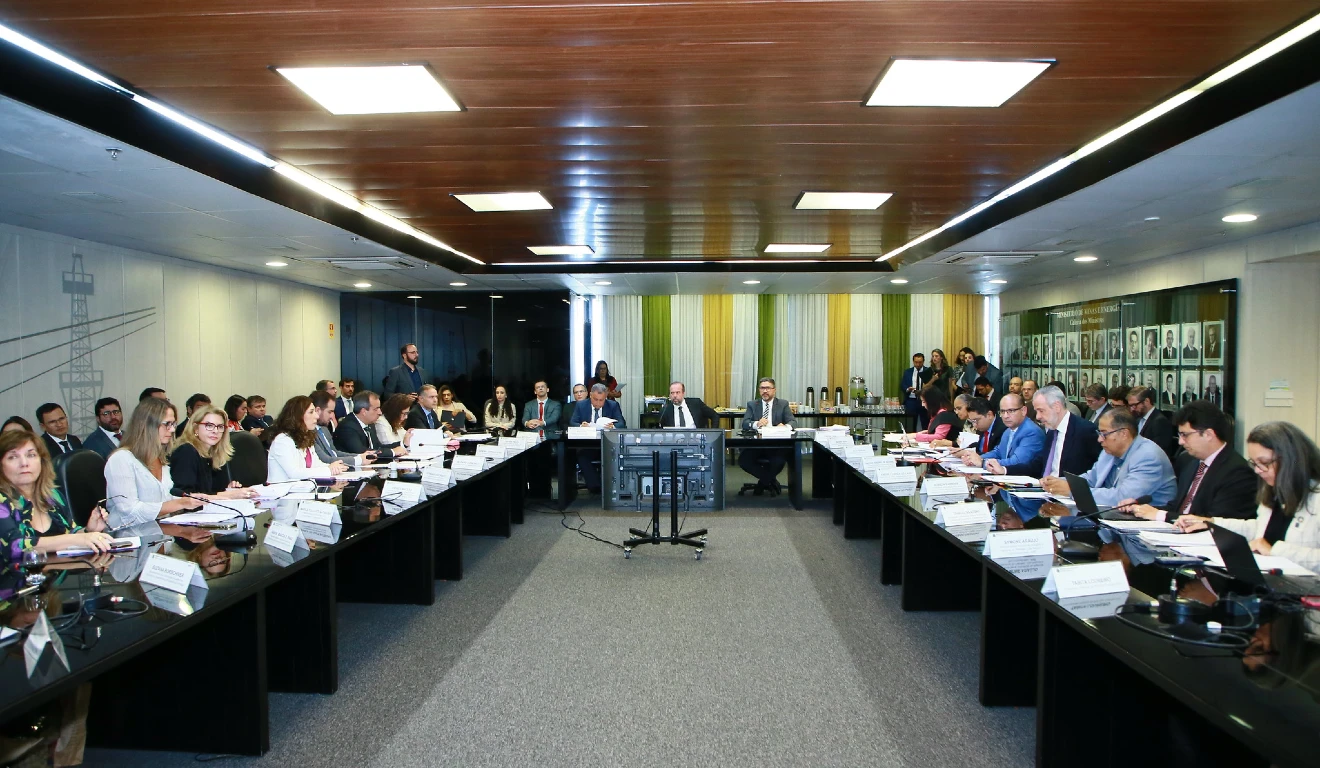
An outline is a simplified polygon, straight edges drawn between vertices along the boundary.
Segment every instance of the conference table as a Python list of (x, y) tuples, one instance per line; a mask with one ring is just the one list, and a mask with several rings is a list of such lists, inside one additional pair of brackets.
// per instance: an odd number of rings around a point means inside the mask
[[(797, 427), (813, 427), (826, 424), (860, 424), (871, 427), (873, 419), (880, 419), (880, 429), (887, 431), (896, 431), (898, 427), (892, 420), (896, 420), (915, 431), (915, 416), (908, 416), (902, 407), (878, 406), (861, 406), (846, 413), (814, 411), (810, 413), (794, 412), (794, 419)], [(745, 410), (715, 410), (722, 424), (728, 422), (727, 430), (736, 430), (740, 429), (739, 422), (745, 417)], [(648, 411), (639, 413), (638, 425), (642, 428), (659, 428), (660, 411)]]
[[(780, 449), (786, 451), (787, 459), (789, 501), (795, 510), (801, 510), (803, 506), (802, 473), (802, 446), (814, 438), (809, 434), (798, 434), (785, 438), (762, 438), (758, 436), (742, 436), (730, 430), (726, 430), (725, 449)], [(569, 439), (565, 433), (549, 443), (556, 445), (558, 495), (556, 501), (557, 507), (561, 512), (576, 500), (578, 493), (576, 478), (577, 455), (579, 451), (589, 450), (600, 451), (601, 439)]]
[[(1177, 754), (1201, 766), (1314, 766), (1320, 763), (1315, 737), (1320, 731), (1320, 649), (1315, 612), (1280, 611), (1262, 622), (1247, 653), (1177, 644), (1144, 630), (1168, 631), (1151, 616), (1132, 616), (1130, 625), (1113, 616), (1117, 606), (1147, 603), (1169, 590), (1174, 571), (1154, 563), (1148, 551), (1130, 537), (1092, 534), (1101, 558), (1122, 561), (1128, 578), (1129, 592), (1065, 600), (1042, 590), (1051, 567), (1071, 564), (1058, 554), (1029, 562), (991, 559), (982, 555), (986, 531), (953, 530), (936, 523), (938, 505), (909, 487), (891, 490), (874, 482), (833, 450), (817, 442), (813, 448), (814, 496), (833, 499), (833, 521), (848, 539), (879, 539), (879, 582), (899, 590), (904, 611), (981, 611), (978, 700), (985, 706), (1034, 706), (1036, 710), (1036, 766), (1092, 766), (1179, 765)], [(1032, 517), (1026, 522), (1001, 494), (995, 494), (992, 524), (998, 529), (1049, 526), (1047, 517)], [(1201, 582), (1179, 576), (1180, 593), (1195, 596)], [(1230, 586), (1226, 577), (1212, 577), (1218, 593)], [(1320, 580), (1303, 578), (1320, 594)], [(920, 465), (917, 473), (924, 480), (930, 465)]]
[[(342, 505), (339, 522), (323, 527), (296, 523), (307, 539), (287, 553), (265, 542), (272, 519), (293, 524), (297, 501), (276, 501), (237, 531), (213, 535), (160, 521), (118, 534), (142, 536), (151, 545), (116, 557), (103, 572), (89, 568), (59, 571), (50, 565), (40, 595), (46, 605), (64, 605), (51, 621), (63, 639), (70, 668), (66, 671), (48, 647), (29, 678), (21, 650), (0, 656), (0, 725), (92, 683), (87, 725), (89, 746), (253, 755), (269, 750), (269, 692), (333, 694), (338, 688), (338, 602), (433, 605), (436, 580), (460, 580), (463, 575), (464, 536), (510, 537), (513, 525), (523, 522), (523, 492), (528, 463), (551, 448), (543, 443), (501, 461), (488, 463), (482, 471), (406, 508), (381, 497), (383, 480), (365, 480), (352, 503)], [(197, 564), (208, 588), (174, 592), (137, 581), (150, 551), (162, 549), (174, 560)], [(24, 586), (22, 572), (0, 571), (0, 625), (25, 630), (37, 619), (31, 599), (14, 594)], [(198, 687), (200, 670), (206, 670), (216, 684)], [(188, 715), (201, 712), (222, 714), (220, 719)]]

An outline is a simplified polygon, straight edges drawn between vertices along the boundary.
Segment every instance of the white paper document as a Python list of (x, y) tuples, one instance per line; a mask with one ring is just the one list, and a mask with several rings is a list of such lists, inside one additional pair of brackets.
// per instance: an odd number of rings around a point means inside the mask
[(957, 444), (961, 448), (968, 448), (976, 445), (979, 441), (981, 436), (975, 433), (965, 432), (961, 432), (958, 436)]
[(1207, 530), (1195, 533), (1187, 533), (1181, 534), (1146, 531), (1140, 532), (1139, 536), (1141, 541), (1149, 546), (1156, 547), (1207, 547), (1217, 551), (1211, 532)]
[(1002, 485), (1017, 485), (1033, 487), (1040, 487), (1040, 481), (1039, 479), (1021, 475), (994, 475), (989, 478)]
[(161, 522), (179, 525), (209, 525), (221, 523), (237, 518), (234, 513), (228, 511), (214, 512), (198, 512), (188, 512), (159, 519)]
[(1177, 530), (1177, 526), (1171, 523), (1148, 520), (1129, 521), (1125, 520), (1102, 520), (1097, 521), (1102, 525), (1123, 532), (1143, 531), (1158, 532), (1171, 532)]
[(278, 483), (267, 485), (256, 486), (255, 489), (261, 499), (270, 500), (279, 499), (292, 492), (312, 491), (315, 487), (315, 482), (310, 480)]
[[(1268, 555), (1254, 554), (1255, 560), (1260, 571), (1267, 572), (1277, 569), (1287, 576), (1317, 576), (1314, 572), (1286, 558)], [(1200, 547), (1176, 547), (1172, 548), (1181, 554), (1204, 559), (1206, 564), (1223, 568), (1225, 564), (1217, 548), (1211, 549)]]

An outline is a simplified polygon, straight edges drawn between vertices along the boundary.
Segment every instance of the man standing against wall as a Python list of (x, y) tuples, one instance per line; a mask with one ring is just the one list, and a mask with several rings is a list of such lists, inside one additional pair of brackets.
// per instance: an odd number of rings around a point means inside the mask
[(419, 366), (419, 354), (415, 344), (408, 343), (401, 346), (400, 351), (401, 364), (390, 370), (386, 377), (383, 387), (383, 394), (387, 399), (389, 395), (398, 394), (409, 394), (413, 396), (414, 402), (423, 384), (430, 383), (430, 377), (427, 371)]

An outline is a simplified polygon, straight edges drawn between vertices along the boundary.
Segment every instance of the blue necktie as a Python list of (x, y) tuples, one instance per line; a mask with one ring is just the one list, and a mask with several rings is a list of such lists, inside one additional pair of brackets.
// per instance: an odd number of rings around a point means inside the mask
[(1116, 480), (1119, 468), (1123, 465), (1123, 460), (1119, 459), (1112, 464), (1110, 470), (1100, 485), (1101, 488), (1113, 488), (1113, 483)]
[(1006, 458), (1010, 455), (1013, 438), (1016, 432), (1016, 428), (1012, 430), (1007, 430), (1004, 437), (1004, 448), (1002, 455)]
[(434, 415), (428, 408), (426, 411), (427, 421), (430, 428), (433, 429), (435, 428), (435, 424)]

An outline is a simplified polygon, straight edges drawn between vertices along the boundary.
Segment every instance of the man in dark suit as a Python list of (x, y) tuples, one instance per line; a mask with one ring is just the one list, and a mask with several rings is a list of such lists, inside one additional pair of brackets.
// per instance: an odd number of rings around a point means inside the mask
[(1083, 399), (1089, 410), (1087, 420), (1094, 424), (1098, 423), (1100, 416), (1111, 407), (1108, 398), (1108, 390), (1103, 384), (1095, 383), (1087, 387), (1082, 393)]
[(439, 404), (439, 396), (437, 388), (430, 384), (424, 384), (419, 391), (417, 402), (412, 405), (405, 423), (405, 429), (439, 429), (443, 426), (437, 411)]
[(100, 398), (95, 405), (95, 410), (98, 426), (83, 442), (83, 447), (96, 452), (106, 459), (118, 447), (122, 437), (121, 431), (123, 419), (122, 409), (116, 398)]
[(1182, 360), (1185, 362), (1191, 360), (1200, 360), (1200, 350), (1197, 344), (1197, 332), (1195, 328), (1187, 328), (1185, 331), (1185, 343), (1182, 349)]
[(995, 390), (992, 384), (988, 378), (984, 376), (978, 376), (975, 381), (974, 386), (974, 391), (975, 397), (986, 400), (993, 410), (997, 410), (1002, 394)]
[(346, 417), (352, 410), (352, 401), (356, 388), (356, 381), (351, 378), (346, 378), (339, 381), (338, 394), (331, 392), (332, 396), (336, 396), (335, 409), (336, 420), (340, 420)]
[(1222, 354), (1222, 349), (1219, 336), (1220, 330), (1218, 325), (1211, 324), (1207, 324), (1205, 328), (1205, 342), (1204, 351), (1206, 360), (1213, 360), (1221, 358)]
[(242, 420), (241, 425), (245, 431), (258, 431), (257, 435), (262, 434), (257, 430), (264, 430), (274, 425), (274, 419), (267, 414), (267, 402), (264, 396), (253, 395), (247, 398), (248, 406), (248, 415)]
[(1164, 387), (1160, 395), (1161, 405), (1176, 409), (1179, 405), (1178, 393), (1176, 387), (1176, 383), (1174, 374), (1170, 373), (1165, 375), (1165, 380)]
[(42, 437), (49, 454), (54, 459), (62, 455), (81, 449), (82, 443), (77, 437), (69, 434), (69, 421), (63, 408), (55, 403), (45, 403), (36, 410), (36, 419), (43, 429)]
[(1006, 429), (1005, 423), (997, 417), (998, 405), (992, 406), (985, 398), (975, 397), (971, 401), (967, 408), (970, 422), (975, 429), (979, 436), (977, 443), (972, 447), (977, 454), (984, 454), (990, 452), (998, 446)]
[(1066, 395), (1057, 387), (1045, 386), (1034, 395), (1034, 404), (1038, 421), (1043, 428), (1047, 430), (1045, 451), (1027, 467), (1025, 474), (1035, 477), (1062, 477), (1064, 472), (1082, 475), (1094, 465), (1101, 451), (1096, 425), (1068, 412)]
[[(1176, 463), (1178, 484), (1175, 499), (1159, 508), (1150, 505), (1130, 506), (1124, 510), (1143, 518), (1161, 521), (1171, 521), (1185, 513), (1201, 517), (1255, 518), (1257, 510), (1257, 479), (1246, 460), (1226, 444), (1232, 437), (1231, 421), (1220, 409), (1205, 401), (1197, 401), (1179, 410), (1173, 419), (1177, 426), (1179, 443), (1185, 450)], [(1135, 500), (1129, 499), (1121, 504), (1135, 505)]]
[(572, 402), (561, 409), (562, 416), (559, 425), (561, 432), (571, 426), (577, 426), (572, 421), (573, 414), (577, 403), (587, 399), (588, 392), (584, 384), (577, 383), (572, 386)]
[(354, 454), (359, 454), (374, 450), (377, 455), (383, 457), (406, 455), (406, 450), (401, 445), (394, 448), (382, 448), (375, 433), (374, 424), (381, 415), (380, 399), (377, 394), (367, 389), (353, 397), (353, 413), (340, 421), (334, 435), (334, 445), (339, 450)]
[[(758, 381), (759, 398), (748, 402), (743, 423), (743, 431), (749, 431), (768, 426), (794, 425), (794, 417), (786, 401), (775, 397), (776, 385), (773, 379), (765, 377)], [(784, 449), (744, 449), (739, 459), (739, 466), (745, 471), (757, 478), (758, 482), (755, 493), (760, 494), (767, 490), (780, 491), (780, 486), (775, 479), (786, 463), (788, 458)]]
[(1165, 360), (1174, 361), (1178, 361), (1178, 349), (1175, 342), (1174, 332), (1170, 329), (1165, 332), (1165, 344), (1161, 349), (1161, 359)]
[(672, 382), (669, 389), (669, 398), (660, 414), (660, 426), (664, 428), (669, 427), (707, 429), (716, 427), (720, 421), (717, 413), (698, 398), (686, 396), (685, 385), (681, 382)]
[[(603, 424), (600, 428), (609, 429), (626, 426), (622, 410), (616, 401), (606, 398), (608, 390), (605, 385), (597, 383), (590, 388), (588, 398), (577, 402), (571, 418), (571, 426), (591, 427), (601, 419), (612, 419), (612, 423)], [(578, 450), (577, 457), (578, 466), (590, 493), (599, 493), (601, 489), (599, 470), (593, 462), (600, 460), (600, 450)]]
[(1153, 389), (1145, 387), (1136, 387), (1127, 394), (1126, 400), (1129, 409), (1139, 420), (1139, 435), (1148, 439), (1155, 443), (1172, 459), (1177, 452), (1178, 444), (1175, 435), (1174, 427), (1165, 414), (1155, 406)]
[(919, 352), (912, 355), (913, 366), (905, 370), (901, 376), (900, 389), (904, 394), (904, 407), (906, 414), (910, 417), (915, 417), (915, 430), (924, 429), (928, 418), (920, 397), (921, 387), (929, 381), (933, 374), (932, 370), (924, 366), (925, 355)]
[(419, 355), (415, 344), (408, 343), (401, 346), (400, 351), (401, 364), (390, 370), (385, 379), (382, 389), (382, 395), (387, 397), (391, 395), (400, 393), (413, 395), (415, 399), (423, 384), (430, 383), (430, 377), (427, 371), (418, 365)]

